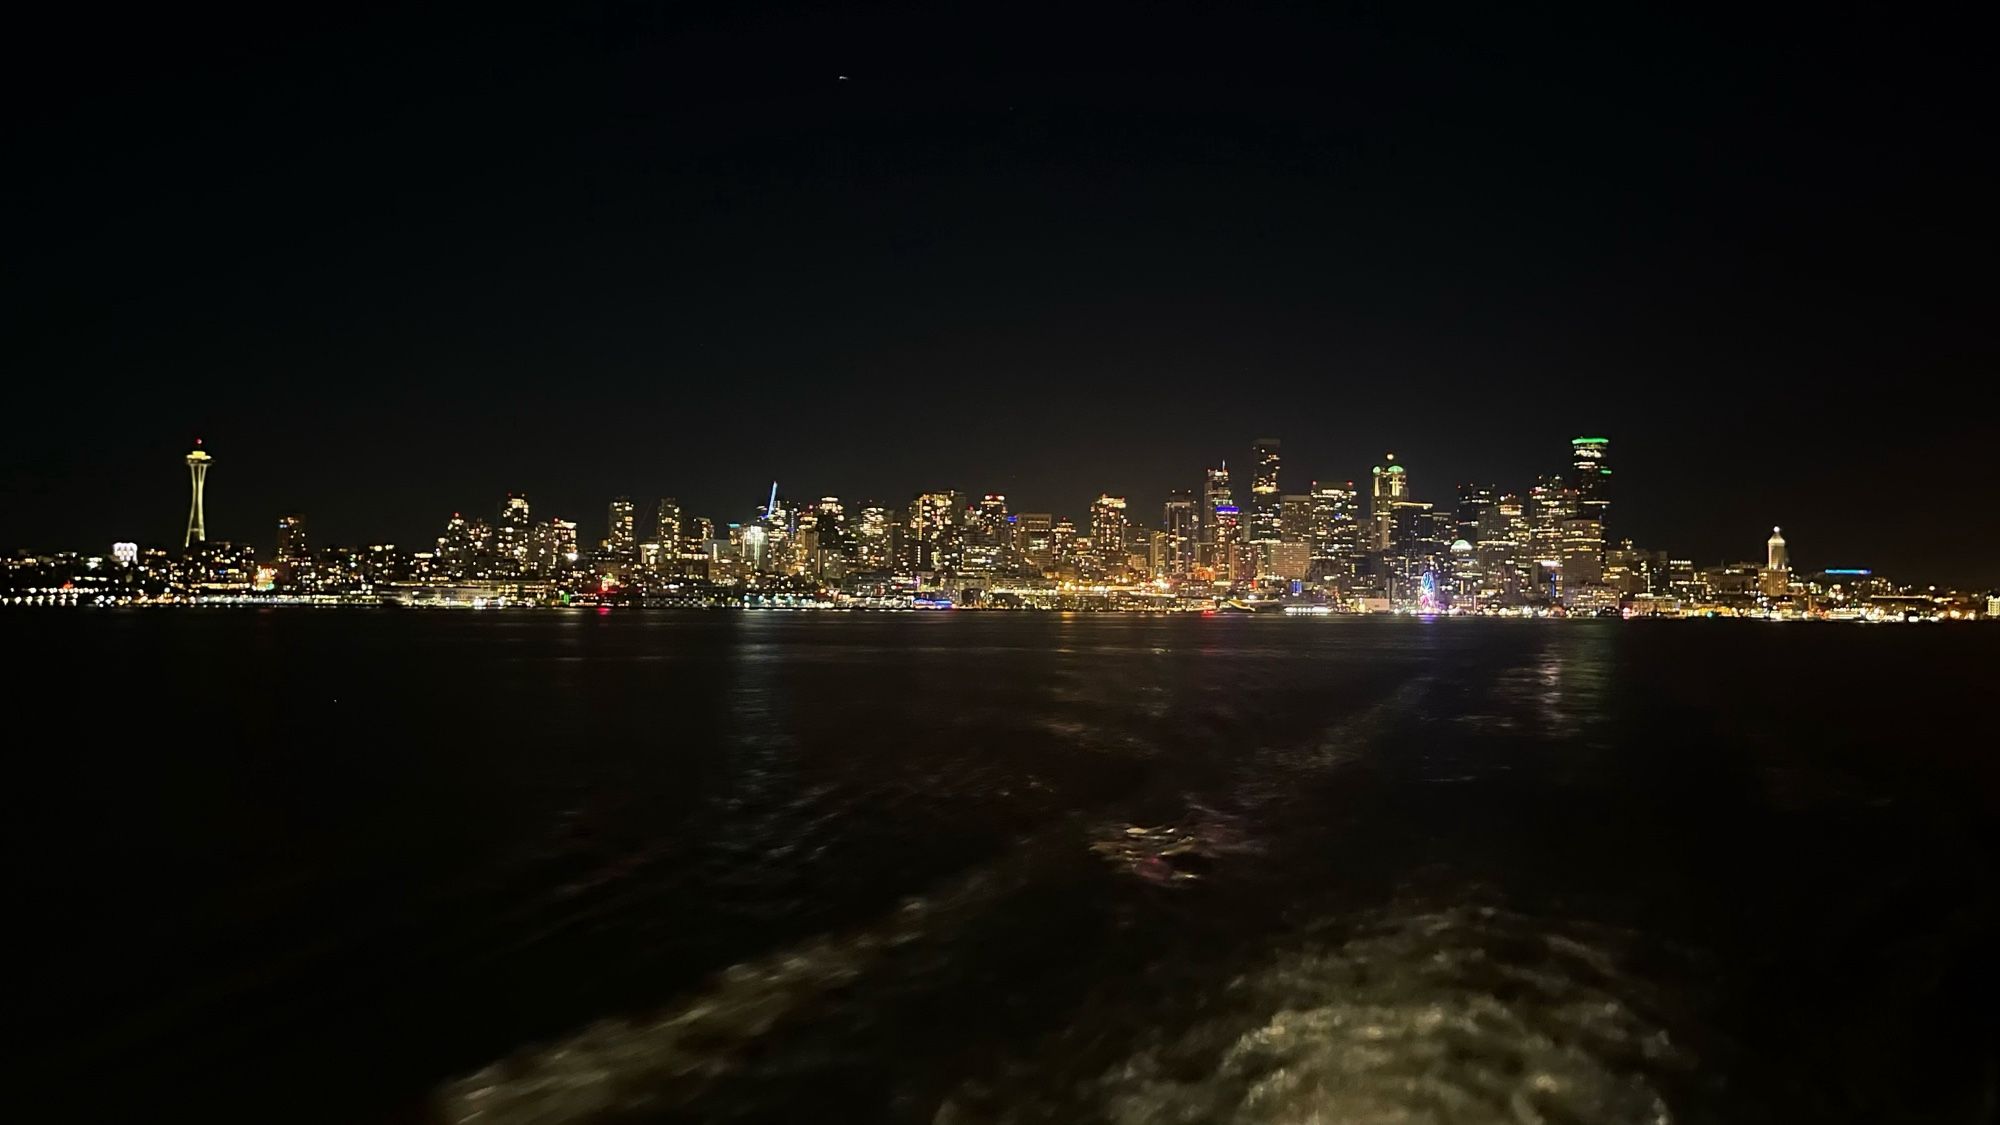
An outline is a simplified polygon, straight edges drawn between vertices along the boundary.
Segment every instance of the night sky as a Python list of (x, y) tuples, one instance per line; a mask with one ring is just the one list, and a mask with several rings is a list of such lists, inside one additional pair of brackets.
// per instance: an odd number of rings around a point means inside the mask
[(488, 516), (509, 489), (601, 538), (608, 498), (678, 495), (689, 513), (744, 520), (775, 477), (787, 494), (903, 503), (919, 488), (1005, 491), (1016, 508), (1081, 516), (1099, 491), (1129, 494), (1139, 515), (1265, 433), (1284, 439), (1284, 491), (1364, 476), (1387, 448), (1409, 465), (1417, 497), (1447, 503), (1466, 479), (1519, 488), (1564, 465), (1570, 436), (1608, 435), (1617, 478), (1611, 533), (1706, 562), (1759, 557), (1771, 524), (1783, 524), (1799, 567), (1872, 566), (1905, 578), (2000, 583), (2000, 533), (1990, 481), (1996, 423), (1995, 138), (1984, 37), (1935, 13), (1832, 7), (1781, 19), (1522, 8), (1459, 19), (1427, 6), (1406, 22), (1229, 8), (1136, 7), (1123, 19), (987, 4), (943, 20), (923, 5), (868, 14), (572, 4), (531, 20), (480, 10), (416, 19), (272, 6), (232, 18), (87, 10), (12, 25), (8, 38), (5, 316), (8, 416), (5, 547), (105, 549), (114, 538), (177, 543), (185, 513), (184, 454), (197, 434), (211, 451), (209, 533), (269, 545), (280, 512), (303, 511), (315, 542), (429, 542), (452, 510)]

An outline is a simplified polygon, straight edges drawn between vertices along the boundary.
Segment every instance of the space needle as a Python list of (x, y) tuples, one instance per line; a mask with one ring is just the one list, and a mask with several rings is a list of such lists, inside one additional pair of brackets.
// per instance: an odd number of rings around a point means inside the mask
[(198, 437), (195, 442), (196, 448), (185, 457), (191, 480), (191, 504), (184, 544), (184, 549), (196, 542), (205, 542), (205, 525), (203, 499), (205, 476), (212, 460), (211, 456), (201, 448), (201, 441)]

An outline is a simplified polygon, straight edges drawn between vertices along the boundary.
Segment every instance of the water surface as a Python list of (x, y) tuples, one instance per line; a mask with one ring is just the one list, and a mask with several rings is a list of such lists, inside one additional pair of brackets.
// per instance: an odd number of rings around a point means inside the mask
[(35, 665), (16, 674), (8, 806), (16, 900), (14, 1119), (330, 1122), (1333, 1122), (1988, 1121), (1995, 1111), (1997, 745), (1990, 725), (2000, 629), (1693, 622), (1174, 618), (1103, 615), (231, 611), (10, 614), (4, 627)]

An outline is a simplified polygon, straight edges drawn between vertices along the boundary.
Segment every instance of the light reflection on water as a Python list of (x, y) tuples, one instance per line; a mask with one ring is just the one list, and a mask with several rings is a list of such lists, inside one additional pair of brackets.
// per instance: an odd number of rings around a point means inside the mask
[[(134, 713), (192, 697), (206, 741), (85, 776), (68, 759), (35, 760), (34, 790), (92, 795), (91, 811), (145, 848), (74, 859), (65, 880), (145, 913), (151, 961), (89, 927), (50, 955), (90, 967), (64, 979), (105, 982), (59, 1010), (106, 1025), (51, 1038), (77, 1045), (46, 1072), (124, 1075), (120, 1086), (229, 1120), (291, 1103), (290, 1120), (373, 1120), (397, 1110), (489, 1125), (827, 1119), (918, 1122), (1895, 1120), (1990, 1118), (1993, 1042), (1972, 1013), (1991, 1000), (1994, 903), (1987, 758), (1906, 737), (1905, 720), (1870, 710), (1821, 711), (1801, 701), (1877, 690), (1941, 716), (1979, 697), (1962, 675), (1996, 652), (1868, 646), (1984, 643), (1926, 635), (1613, 623), (976, 615), (619, 614), (91, 618), (88, 654), (122, 648), (163, 669), (241, 645), (247, 627), (274, 653), (228, 705), (163, 678)], [(23, 831), (63, 839), (64, 825), (28, 820)]]

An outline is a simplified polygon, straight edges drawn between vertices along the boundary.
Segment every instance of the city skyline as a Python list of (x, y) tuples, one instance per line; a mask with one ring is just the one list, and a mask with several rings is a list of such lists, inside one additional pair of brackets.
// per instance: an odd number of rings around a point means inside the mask
[(537, 509), (526, 492), (507, 491), (488, 517), (454, 509), (434, 542), (333, 544), (313, 538), (309, 516), (295, 509), (278, 517), (272, 549), (204, 535), (207, 474), (216, 461), (199, 438), (188, 456), (188, 528), (179, 552), (121, 539), (108, 552), (17, 552), (6, 560), (5, 596), (10, 604), (172, 604), (282, 600), (356, 604), (783, 606), (797, 608), (937, 608), (1191, 610), (1441, 614), (1826, 617), (1871, 620), (1929, 620), (1993, 615), (2000, 595), (1968, 590), (1826, 559), (1796, 565), (1780, 525), (1773, 525), (1760, 559), (1739, 551), (1712, 565), (1681, 551), (1635, 540), (1622, 509), (1616, 446), (1604, 435), (1571, 437), (1565, 457), (1531, 482), (1461, 484), (1440, 495), (1391, 450), (1371, 466), (1365, 481), (1302, 479), (1277, 436), (1256, 437), (1235, 470), (1224, 457), (1199, 472), (1200, 488), (1171, 489), (1153, 517), (1126, 496), (1101, 491), (1083, 514), (1028, 510), (1001, 493), (946, 488), (915, 492), (907, 502), (784, 492), (776, 479), (754, 510), (700, 514), (676, 496), (610, 499), (594, 543), (589, 522)]
[[(1075, 502), (1036, 503), (1033, 498), (1021, 499), (1019, 493), (994, 490), (1009, 498), (1016, 510), (1048, 511), (1087, 523), (1093, 496), (1118, 494), (1138, 516), (1133, 522), (1149, 526), (1165, 523), (1165, 517), (1151, 519), (1151, 513), (1164, 513), (1164, 506), (1180, 493), (1196, 493), (1202, 487), (1198, 475), (1192, 486), (1172, 483), (1152, 490), (1117, 490), (1073, 485), (1063, 490), (1079, 498)], [(1251, 522), (1257, 497), (1254, 475), (1261, 442), (1272, 441), (1287, 454), (1296, 448), (1277, 438), (1258, 438), (1240, 442), (1235, 457), (1217, 456), (1211, 461), (1214, 466), (1229, 466), (1236, 478), (1234, 488), (1240, 504), (1241, 534), (1247, 538), (1257, 532)], [(751, 520), (761, 504), (739, 500), (732, 506), (727, 497), (716, 503), (706, 502), (690, 489), (666, 493), (649, 493), (636, 489), (607, 489), (607, 495), (632, 494), (641, 506), (635, 510), (634, 527), (653, 527), (654, 515), (648, 506), (665, 496), (687, 512), (735, 513), (744, 517), (739, 522)], [(435, 514), (427, 527), (418, 527), (406, 534), (371, 534), (363, 527), (360, 534), (345, 534), (337, 521), (331, 527), (308, 505), (281, 505), (271, 518), (305, 513), (311, 514), (321, 542), (423, 544), (435, 531)], [(223, 505), (222, 531), (206, 534), (208, 538), (263, 547), (266, 536), (258, 527), (243, 528), (244, 521), (268, 526), (271, 520), (244, 512), (236, 503)], [(1366, 467), (1353, 477), (1299, 478), (1303, 470), (1286, 458), (1283, 476), (1272, 496), (1292, 492), (1317, 483), (1357, 488), (1365, 503), (1371, 487)], [(197, 533), (197, 519), (205, 526), (216, 522), (197, 508), (191, 508), (185, 477), (178, 502), (188, 529), (184, 535), (144, 535), (122, 529), (113, 539), (167, 545), (186, 539), (204, 537)], [(1445, 482), (1420, 473), (1422, 497), (1437, 503), (1454, 501), (1464, 488), (1499, 485), (1504, 493), (1506, 478)], [(535, 504), (540, 511), (556, 510), (582, 517), (575, 522), (594, 543), (602, 521), (592, 513), (602, 506), (602, 500), (563, 504), (538, 500)], [(1730, 528), (1708, 528), (1703, 535), (1690, 537), (1698, 542), (1718, 541), (1724, 544), (1720, 551), (1691, 550), (1687, 552), (1697, 558), (1748, 558), (1752, 552), (1742, 550)], [(1968, 578), (1918, 566), (1912, 571), (1933, 577), (1937, 581), (1973, 588), (2000, 583), (2000, 574), (1990, 578), (1980, 571)], [(1643, 530), (1653, 522), (1629, 500), (1622, 505), (1620, 537), (1648, 537)], [(815, 495), (843, 496), (855, 503), (879, 503), (899, 508), (905, 501), (892, 492), (883, 495), (850, 493), (832, 489), (807, 489)], [(185, 455), (190, 472), (198, 473), (197, 480), (203, 480), (213, 461), (205, 438), (195, 438), (192, 452)], [(1833, 556), (1843, 564), (1880, 564), (1885, 556), (1894, 556), (1884, 543), (1855, 552)], [(78, 550), (80, 545), (49, 542), (24, 542), (5, 545), (4, 549), (12, 553)], [(1819, 542), (1816, 528), (1802, 525), (1783, 512), (1763, 514), (1751, 527), (1761, 527), (1778, 520)], [(524, 486), (500, 492), (507, 497), (545, 494)], [(1387, 454), (1400, 470), (1409, 470), (1412, 459), (1397, 453)], [(470, 510), (479, 519), (479, 505), (445, 504), (455, 514)], [(1911, 573), (1913, 568), (1897, 568), (1892, 565), (1870, 565), (1870, 569), (1895, 570), (1899, 573)], [(1619, 478), (1619, 490), (1625, 490), (1638, 474), (1629, 473)], [(952, 485), (953, 490), (972, 495), (983, 495), (983, 490)], [(767, 479), (751, 495), (769, 491), (774, 481)], [(1513, 490), (1526, 495), (1532, 476)], [(922, 494), (922, 486), (905, 490), (912, 496)], [(268, 497), (270, 488), (252, 491)], [(1619, 460), (1623, 460), (1626, 452), (1621, 442)], [(253, 466), (249, 480), (258, 480)], [(729, 518), (718, 518), (724, 525), (733, 521)], [(1647, 494), (1642, 485), (1640, 496)], [(1275, 509), (1269, 518), (1276, 519)]]
[(23, 228), (9, 273), (10, 367), (62, 400), (0, 449), (12, 548), (88, 542), (110, 526), (165, 540), (179, 499), (154, 470), (201, 433), (241, 467), (207, 513), (213, 536), (256, 535), (264, 513), (303, 508), (335, 539), (413, 538), (444, 509), (517, 489), (579, 514), (618, 492), (673, 494), (715, 511), (777, 478), (875, 497), (952, 481), (1075, 512), (1106, 488), (1150, 508), (1223, 452), (1215, 435), (1279, 435), (1313, 476), (1355, 480), (1388, 447), (1438, 482), (1531, 478), (1548, 443), (1599, 430), (1619, 438), (1638, 535), (1707, 556), (1730, 552), (1737, 529), (1783, 522), (1831, 554), (1970, 583), (2000, 580), (2000, 530), (1983, 511), (1988, 408), (1949, 389), (1990, 384), (2000, 353), (1989, 309), (1992, 146), (1974, 145), (1984, 70), (1968, 37), (1938, 37), (1918, 66), (1852, 11), (1802, 21), (1732, 15), (1726, 24), (1493, 12), (1467, 23), (1301, 10), (1235, 26), (1256, 67), (1223, 65), (1210, 22), (1067, 20), (1058, 45), (1028, 24), (954, 29), (959, 19), (591, 11), (562, 22), (273, 15), (252, 27), (190, 14), (131, 24), (38, 12), (16, 152)]

